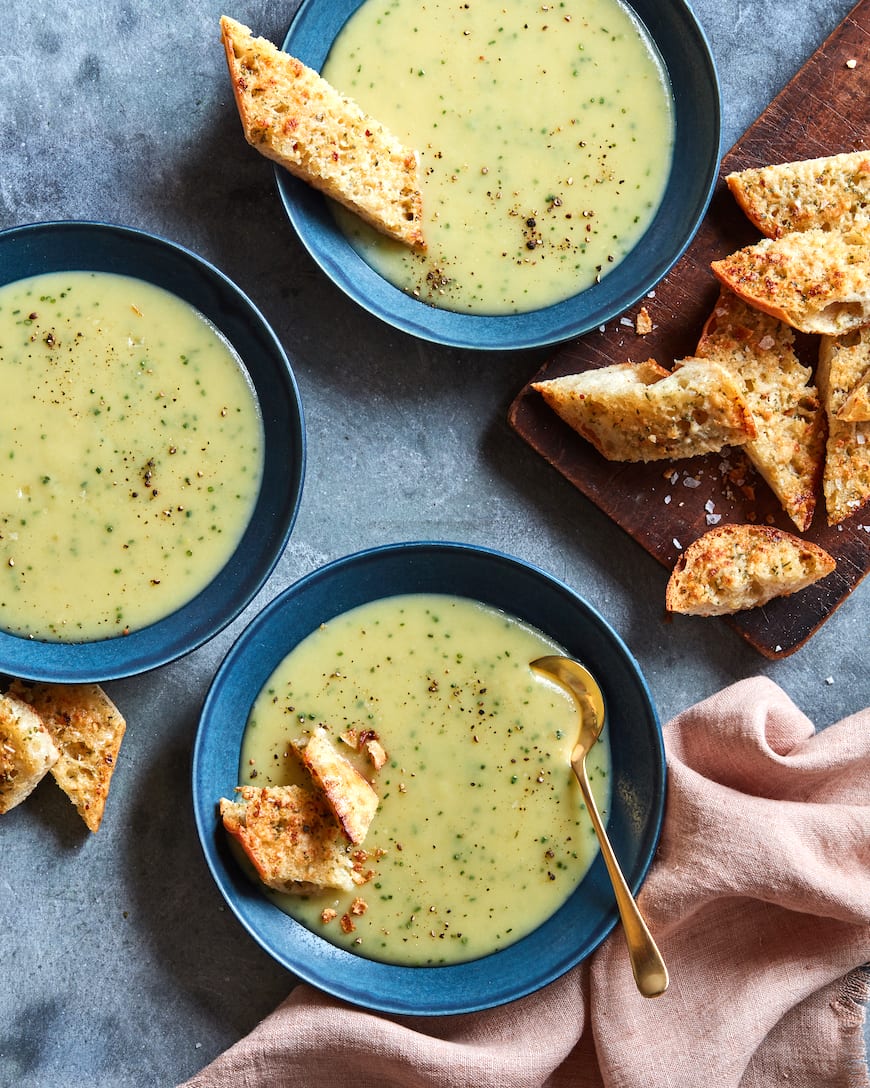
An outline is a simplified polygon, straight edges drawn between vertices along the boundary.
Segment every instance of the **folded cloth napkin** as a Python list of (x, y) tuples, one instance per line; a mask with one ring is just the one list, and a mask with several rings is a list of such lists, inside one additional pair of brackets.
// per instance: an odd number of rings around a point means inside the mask
[(185, 1088), (470, 1088), (771, 1088), (854, 1088), (868, 1084), (862, 1029), (870, 976), (870, 708), (818, 732), (781, 689), (765, 678), (741, 681), (679, 715), (664, 728), (669, 776), (666, 815), (659, 849), (640, 896), (641, 907), (669, 965), (671, 986), (659, 999), (643, 999), (634, 986), (620, 926), (588, 961), (536, 994), (503, 1007), (469, 1015), (442, 1017), (384, 1017), (347, 1005), (300, 983), (273, 1014), (186, 1084)]

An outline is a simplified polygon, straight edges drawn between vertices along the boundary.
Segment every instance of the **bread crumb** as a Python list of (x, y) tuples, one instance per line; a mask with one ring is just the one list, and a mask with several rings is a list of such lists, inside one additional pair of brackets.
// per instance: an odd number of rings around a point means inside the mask
[(322, 910), (321, 915), (321, 921), (325, 924), (329, 924), (337, 916), (337, 912), (335, 909), (327, 907)]
[(857, 60), (853, 59), (849, 59), (845, 64), (846, 68), (851, 69), (855, 69), (857, 66)]
[(635, 325), (637, 334), (642, 336), (650, 333), (653, 329), (653, 324), (648, 311), (644, 305), (638, 312)]

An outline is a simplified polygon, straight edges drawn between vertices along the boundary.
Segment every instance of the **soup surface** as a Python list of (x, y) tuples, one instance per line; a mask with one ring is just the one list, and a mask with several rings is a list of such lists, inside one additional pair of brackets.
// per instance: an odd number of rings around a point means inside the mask
[[(379, 807), (363, 845), (374, 876), (354, 894), (327, 892), (308, 899), (269, 892), (281, 908), (329, 940), (373, 959), (406, 964), (444, 964), (479, 957), (516, 941), (550, 916), (574, 890), (597, 852), (597, 841), (568, 762), (578, 726), (573, 701), (561, 688), (531, 672), (529, 661), (560, 649), (539, 632), (498, 611), (466, 599), (439, 595), (403, 595), (366, 604), (322, 625), (290, 653), (268, 681), (252, 709), (241, 752), (240, 783), (259, 786), (306, 783), (291, 742), (324, 725), (343, 754), (353, 761), (353, 751), (338, 739), (348, 729), (375, 731), (389, 758), (377, 773), (370, 764), (357, 763), (380, 797)], [(590, 757), (590, 779), (603, 810), (609, 797), (609, 749), (603, 740)], [(353, 909), (355, 897), (362, 899), (366, 910)]]
[(493, 0), (366, 0), (340, 32), (322, 69), (325, 77), (420, 152), (427, 255), (421, 255), (378, 235), (347, 212), (337, 211), (342, 228), (365, 260), (396, 285), (441, 308), (491, 314), (527, 311), (570, 297), (610, 271), (642, 235), (658, 207), (669, 177), (674, 127), (671, 92), (661, 59), (636, 17), (618, 0), (563, 0), (547, 4)]
[(218, 572), (236, 548), (256, 502), (262, 471), (263, 447), (261, 419), (254, 391), (237, 355), (214, 327), (182, 300), (153, 285), (124, 276), (89, 272), (63, 272), (34, 277), (0, 287), (0, 627), (15, 633), (52, 641), (84, 641), (118, 635), (158, 620), (196, 595)]

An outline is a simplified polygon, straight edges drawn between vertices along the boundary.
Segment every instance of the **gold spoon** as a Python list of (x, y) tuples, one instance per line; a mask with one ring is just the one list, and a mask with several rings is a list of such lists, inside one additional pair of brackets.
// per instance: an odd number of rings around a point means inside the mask
[(575, 698), (580, 721), (578, 738), (571, 754), (571, 764), (593, 824), (613, 887), (627, 945), (633, 973), (639, 992), (646, 997), (654, 997), (666, 992), (669, 980), (667, 968), (630, 891), (612, 848), (590, 787), (586, 767), (586, 757), (602, 731), (606, 719), (602, 690), (587, 669), (572, 659), (554, 655), (540, 658), (530, 663), (532, 669), (558, 683)]

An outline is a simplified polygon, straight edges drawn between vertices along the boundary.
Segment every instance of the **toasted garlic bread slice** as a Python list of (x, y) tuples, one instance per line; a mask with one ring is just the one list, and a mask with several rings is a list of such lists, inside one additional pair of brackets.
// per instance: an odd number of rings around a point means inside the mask
[(821, 337), (816, 377), (822, 401), (828, 416), (828, 432), (823, 488), (829, 525), (838, 524), (854, 514), (870, 499), (870, 420), (848, 420), (843, 418), (843, 410), (856, 387), (862, 380), (870, 358), (870, 328), (864, 328), (840, 338)]
[(773, 527), (742, 524), (718, 525), (692, 543), (677, 561), (666, 588), (666, 608), (671, 612), (705, 616), (730, 614), (762, 605), (775, 597), (786, 596), (803, 589), (832, 572), (836, 565), (834, 559), (819, 546)]
[(298, 746), (300, 758), (316, 786), (323, 794), (326, 802), (349, 841), (357, 845), (363, 841), (378, 807), (379, 799), (373, 788), (354, 766), (336, 750), (325, 729), (319, 727), (313, 731), (305, 743)]
[(726, 445), (740, 445), (757, 434), (750, 412), (734, 378), (716, 362), (694, 359), (682, 360), (671, 373), (651, 359), (638, 363), (622, 363), (563, 377), (532, 383), (553, 410), (609, 460), (641, 462), (688, 457), (719, 450)]
[(23, 801), (28, 796), (56, 762), (60, 754), (39, 715), (26, 703), (12, 695), (0, 695), (0, 813), (5, 813)]
[(870, 225), (870, 152), (862, 150), (823, 157), (732, 172), (725, 179), (732, 194), (750, 221), (766, 236), (775, 238), (789, 232), (811, 229), (841, 230)]
[(51, 768), (51, 773), (60, 787), (68, 796), (89, 829), (94, 833), (99, 829), (126, 724), (118, 709), (97, 684), (53, 684), (16, 681), (11, 690), (39, 714), (61, 755)]
[(256, 150), (357, 214), (375, 229), (411, 247), (426, 248), (422, 226), (422, 197), (419, 184), (417, 151), (404, 146), (388, 129), (297, 59), (282, 52), (266, 39), (253, 37), (249, 28), (224, 15), (220, 26), (235, 99), (246, 139)]
[(724, 288), (702, 332), (695, 354), (718, 362), (731, 372), (739, 384), (755, 423), (757, 435), (742, 447), (798, 529), (804, 532), (812, 522), (824, 463), (826, 423), (810, 368), (802, 365), (794, 352), (794, 333), (788, 325), (748, 305)]
[(870, 321), (870, 235), (848, 234), (817, 229), (786, 234), (776, 239), (767, 238), (712, 263), (712, 269), (719, 281), (749, 304), (803, 332), (831, 335), (839, 335)]
[(240, 800), (220, 799), (219, 809), (224, 828), (241, 846), (263, 883), (276, 890), (300, 895), (313, 894), (324, 889), (351, 891), (360, 883), (345, 839), (323, 799), (305, 787), (290, 785), (277, 787), (260, 787), (244, 786), (237, 789)]

